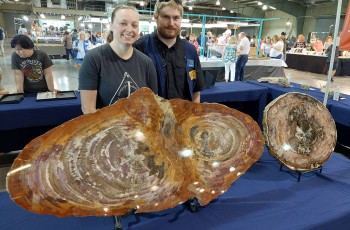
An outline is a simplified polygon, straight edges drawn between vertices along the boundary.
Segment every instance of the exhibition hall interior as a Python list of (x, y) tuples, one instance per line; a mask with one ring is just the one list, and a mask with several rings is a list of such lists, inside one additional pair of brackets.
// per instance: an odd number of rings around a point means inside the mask
[[(79, 0), (7, 0), (0, 3), (0, 229), (168, 229), (230, 230), (234, 229), (349, 229), (350, 223), (350, 5), (348, 0), (262, 0), (258, 1), (236, 0), (111, 0), (101, 1)], [(139, 53), (153, 66), (131, 65), (137, 72), (130, 70), (129, 60), (120, 54), (117, 48), (122, 47), (133, 52), (131, 61), (140, 45), (145, 45)], [(171, 96), (180, 81), (184, 84), (182, 96)], [(85, 86), (87, 79), (95, 79), (96, 90)], [(153, 74), (158, 89), (152, 88), (147, 71)], [(134, 14), (139, 16), (138, 29), (129, 20)], [(113, 89), (109, 103), (100, 104), (109, 93)], [(115, 61), (106, 69), (110, 60), (109, 53), (113, 53)], [(173, 37), (166, 37), (164, 31), (175, 31)], [(120, 9), (113, 14), (113, 10), (122, 5), (133, 6)], [(149, 79), (139, 87), (138, 78)], [(185, 55), (184, 61), (176, 60), (178, 54)], [(34, 88), (44, 81), (44, 90)], [(45, 55), (45, 62), (36, 58)], [(145, 76), (133, 77), (134, 72)], [(92, 103), (93, 113), (87, 109)], [(28, 84), (37, 85), (29, 90)], [(122, 83), (111, 84), (109, 80)]]

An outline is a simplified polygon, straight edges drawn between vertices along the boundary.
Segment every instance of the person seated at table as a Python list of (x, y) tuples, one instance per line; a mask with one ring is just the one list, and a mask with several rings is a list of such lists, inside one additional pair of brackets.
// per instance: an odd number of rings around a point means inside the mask
[(270, 53), (270, 57), (273, 58), (278, 59), (282, 59), (283, 57), (284, 42), (278, 35), (274, 35), (272, 38), (272, 43)]
[(151, 59), (141, 52), (131, 46), (138, 39), (139, 31), (139, 15), (135, 7), (124, 5), (118, 5), (112, 12), (109, 38), (112, 42), (97, 47), (89, 51), (86, 55), (81, 66), (79, 74), (79, 87), (81, 95), (82, 108), (83, 114), (94, 113), (97, 108), (101, 108), (112, 104), (121, 98), (125, 98), (138, 89), (142, 87), (149, 87), (156, 95), (158, 92), (157, 75), (155, 67)]
[(15, 50), (12, 55), (11, 60), (11, 65), (13, 70), (17, 88), (17, 93), (32, 93), (36, 92), (57, 91), (54, 89), (53, 74), (53, 64), (49, 56), (44, 51), (40, 50), (34, 50), (34, 43), (28, 36), (24, 35), (16, 35), (11, 41), (11, 47)]
[(323, 46), (324, 48), (322, 40), (320, 38), (316, 38), (316, 42), (311, 46), (313, 50), (317, 52), (322, 52), (323, 50)]
[(304, 35), (300, 34), (299, 33), (297, 40), (294, 45), (294, 48), (306, 48), (306, 44)]

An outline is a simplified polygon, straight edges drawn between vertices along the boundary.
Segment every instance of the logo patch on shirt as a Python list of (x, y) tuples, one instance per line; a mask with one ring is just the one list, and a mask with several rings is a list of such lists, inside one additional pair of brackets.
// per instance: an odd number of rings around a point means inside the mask
[(196, 78), (196, 70), (193, 70), (189, 72), (189, 75), (191, 80), (195, 80)]
[(187, 63), (188, 67), (192, 67), (193, 69), (194, 65), (194, 60), (187, 59)]

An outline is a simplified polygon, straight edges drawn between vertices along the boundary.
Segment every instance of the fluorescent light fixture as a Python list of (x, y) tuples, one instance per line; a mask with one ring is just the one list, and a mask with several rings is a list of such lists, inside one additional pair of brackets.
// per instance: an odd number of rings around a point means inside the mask
[(182, 22), (190, 22), (190, 19), (182, 19)]
[(64, 20), (65, 19), (65, 15), (61, 15), (61, 19)]
[(81, 23), (80, 26), (83, 27), (84, 27), (84, 23)]
[(263, 3), (259, 1), (258, 4), (259, 6), (263, 5)]
[(275, 10), (276, 10), (276, 8), (271, 6), (269, 6), (270, 9)]
[(81, 21), (83, 18), (83, 16), (79, 16), (78, 19), (78, 21)]
[(18, 2), (20, 0), (15, 0), (15, 2)]
[(234, 13), (234, 11), (232, 10), (230, 10), (230, 13)]
[(40, 16), (43, 20), (44, 19), (47, 17), (45, 15), (41, 13)]
[(193, 10), (193, 7), (191, 6), (189, 6), (189, 10)]
[(24, 15), (23, 18), (25, 21), (29, 21), (29, 20), (28, 16)]
[(145, 5), (144, 1), (141, 1), (140, 4), (140, 6), (144, 6)]
[(217, 0), (216, 3), (216, 5), (220, 5), (220, 0)]
[(222, 7), (222, 10), (226, 10), (226, 8), (224, 7)]
[(291, 25), (291, 22), (287, 21), (286, 25)]
[(262, 9), (265, 10), (267, 10), (268, 7), (265, 5), (263, 5)]

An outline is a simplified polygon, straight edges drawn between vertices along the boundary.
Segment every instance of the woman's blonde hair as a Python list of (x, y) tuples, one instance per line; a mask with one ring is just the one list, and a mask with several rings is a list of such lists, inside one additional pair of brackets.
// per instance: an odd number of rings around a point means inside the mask
[(228, 43), (229, 44), (236, 44), (237, 42), (237, 40), (236, 35), (235, 37), (234, 35), (230, 37)]
[(168, 1), (160, 0), (160, 1), (158, 0), (155, 5), (154, 11), (154, 15), (158, 15), (160, 11), (164, 8), (168, 6), (174, 8), (176, 8), (180, 13), (182, 18), (184, 13), (184, 12), (181, 0), (172, 0)]
[(281, 40), (282, 40), (278, 35), (274, 35), (272, 38), (272, 42), (276, 43), (277, 42)]
[(298, 42), (305, 42), (305, 38), (303, 34), (299, 34), (298, 37), (297, 41), (298, 39)]

